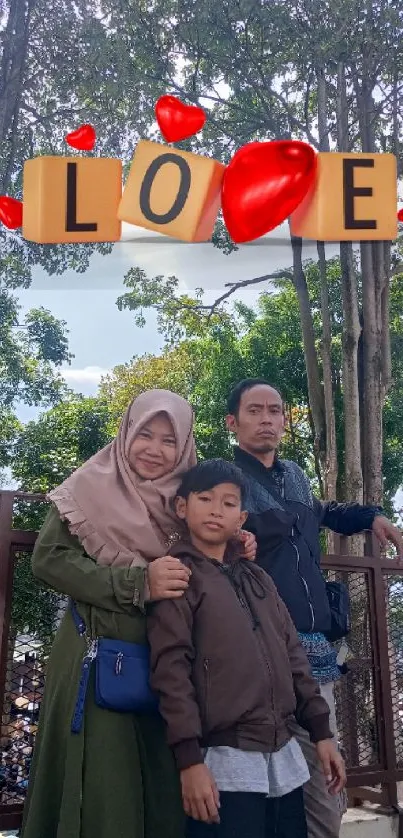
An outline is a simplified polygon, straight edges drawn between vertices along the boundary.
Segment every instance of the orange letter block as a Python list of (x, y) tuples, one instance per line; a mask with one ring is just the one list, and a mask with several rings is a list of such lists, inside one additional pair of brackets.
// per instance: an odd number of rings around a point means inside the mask
[(316, 184), (291, 217), (291, 235), (309, 239), (324, 241), (393, 240), (397, 238), (397, 168), (395, 155), (390, 154), (338, 153), (318, 153), (318, 170)]
[(105, 158), (89, 158), (46, 156), (40, 156), (25, 162), (23, 177), (23, 236), (27, 240), (45, 244), (60, 243), (117, 242), (121, 236), (121, 224), (117, 217), (117, 213), (122, 191), (122, 164), (120, 160)]
[(221, 187), (225, 166), (217, 161), (198, 155), (174, 149), (159, 143), (141, 140), (137, 146), (117, 215), (122, 221), (189, 242), (207, 241), (211, 238), (221, 201)]

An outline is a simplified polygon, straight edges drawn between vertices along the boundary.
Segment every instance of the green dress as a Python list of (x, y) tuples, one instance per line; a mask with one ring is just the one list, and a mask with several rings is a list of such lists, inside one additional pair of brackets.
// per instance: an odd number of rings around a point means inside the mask
[[(68, 610), (58, 630), (47, 666), (46, 683), (24, 814), (21, 838), (157, 838), (183, 838), (184, 820), (178, 775), (171, 752), (166, 744), (164, 724), (159, 717), (144, 717), (102, 709), (95, 705), (93, 679), (89, 684), (82, 728), (80, 734), (72, 734), (70, 730), (86, 643), (78, 634)], [(144, 609), (144, 571), (140, 568), (105, 567), (98, 565), (86, 553), (52, 507), (37, 539), (32, 562), (34, 574), (54, 589), (70, 596), (78, 603), (78, 610), (95, 635), (135, 642), (145, 642), (146, 628)]]

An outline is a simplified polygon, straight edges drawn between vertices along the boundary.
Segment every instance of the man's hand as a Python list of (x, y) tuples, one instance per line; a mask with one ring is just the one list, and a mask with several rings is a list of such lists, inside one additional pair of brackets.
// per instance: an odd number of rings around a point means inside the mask
[(256, 539), (254, 534), (246, 531), (245, 530), (241, 530), (238, 537), (242, 543), (244, 548), (243, 557), (244, 558), (251, 561), (255, 561), (257, 549), (257, 544)]
[(402, 562), (403, 558), (403, 538), (400, 530), (385, 517), (379, 515), (374, 518), (372, 529), (379, 542), (382, 549), (386, 548), (389, 542), (393, 544), (397, 551), (398, 557)]
[(316, 749), (318, 758), (321, 763), (328, 787), (329, 794), (335, 795), (339, 793), (344, 787), (346, 783), (346, 774), (344, 761), (336, 746), (335, 742), (331, 739), (327, 739), (316, 743)]
[(216, 824), (220, 823), (219, 814), (219, 794), (214, 780), (208, 768), (203, 764), (198, 764), (181, 771), (181, 775), (182, 796), (185, 813), (194, 819), (210, 824)]

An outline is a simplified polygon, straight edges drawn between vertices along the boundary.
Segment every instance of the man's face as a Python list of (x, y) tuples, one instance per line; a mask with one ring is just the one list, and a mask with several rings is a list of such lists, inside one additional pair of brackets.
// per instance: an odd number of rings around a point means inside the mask
[(250, 389), (243, 391), (237, 416), (229, 415), (226, 419), (228, 429), (236, 435), (240, 447), (253, 455), (268, 453), (277, 449), (284, 433), (284, 413), (282, 400), (280, 394), (274, 389), (267, 385), (256, 385)]

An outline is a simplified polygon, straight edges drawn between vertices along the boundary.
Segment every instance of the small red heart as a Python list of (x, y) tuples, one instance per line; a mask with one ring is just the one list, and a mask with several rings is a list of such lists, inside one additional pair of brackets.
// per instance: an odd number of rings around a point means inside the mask
[(155, 106), (155, 112), (157, 121), (162, 134), (164, 138), (167, 142), (177, 142), (192, 136), (201, 130), (206, 120), (206, 113), (199, 107), (185, 104), (175, 97), (171, 95), (164, 95), (158, 100)]
[(23, 203), (20, 201), (11, 197), (5, 196), (0, 196), (0, 222), (9, 229), (16, 229), (22, 226), (23, 216)]
[(397, 214), (398, 220), (399, 222), (403, 222), (403, 208), (398, 211), (398, 216)]
[(96, 140), (96, 134), (92, 125), (88, 124), (83, 124), (77, 129), (69, 133), (65, 138), (65, 142), (75, 149), (88, 151), (93, 150)]
[(305, 196), (315, 179), (317, 162), (315, 150), (309, 145), (301, 141), (280, 140), (268, 142), (254, 142), (247, 144), (237, 151), (224, 172), (222, 191), (222, 207), (224, 220), (231, 237), (237, 243), (250, 241), (262, 236), (279, 225), (292, 214)]

